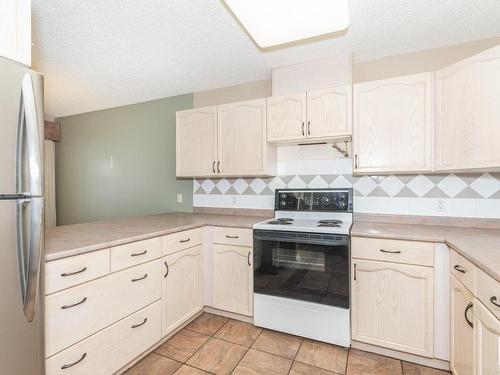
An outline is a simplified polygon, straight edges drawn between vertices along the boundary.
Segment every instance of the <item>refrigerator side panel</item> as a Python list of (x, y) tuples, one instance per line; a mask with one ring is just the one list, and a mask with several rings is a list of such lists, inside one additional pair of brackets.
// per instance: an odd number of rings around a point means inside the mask
[[(28, 322), (23, 311), (23, 304), (21, 288), (21, 279), (19, 271), (19, 258), (17, 242), (17, 210), (18, 200), (0, 200), (0, 245), (0, 295), (2, 299), (0, 306), (0, 356), (0, 374), (43, 375), (44, 371), (43, 298), (38, 299), (35, 317), (32, 322)], [(38, 294), (42, 297), (43, 283), (40, 283)]]

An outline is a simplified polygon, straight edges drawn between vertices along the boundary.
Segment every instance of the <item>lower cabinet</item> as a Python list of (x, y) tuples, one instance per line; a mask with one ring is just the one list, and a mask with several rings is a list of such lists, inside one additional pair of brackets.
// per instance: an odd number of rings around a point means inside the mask
[(160, 340), (161, 326), (161, 300), (150, 305), (123, 319), (88, 338), (51, 357), (46, 360), (46, 375), (57, 375), (61, 374), (68, 375), (109, 375), (118, 371), (128, 362), (141, 354)]
[(162, 294), (163, 311), (162, 316), (162, 335), (164, 336), (202, 309), (203, 305), (202, 296), (202, 246), (197, 246), (163, 257), (164, 273), (163, 277)]
[(352, 266), (352, 339), (357, 341), (427, 357), (433, 357), (433, 294), (433, 268), (429, 267), (368, 260), (353, 259)]
[(478, 375), (487, 375), (492, 374), (496, 375), (500, 374), (500, 320), (493, 315), (477, 298), (474, 303), (475, 313), (474, 325), (475, 333), (475, 337), (476, 373)]
[(253, 270), (252, 263), (253, 259), (251, 247), (219, 244), (214, 244), (213, 251), (213, 283), (214, 307), (223, 310), (245, 315), (253, 315)]
[(461, 282), (452, 275), (450, 280), (451, 294), (451, 317), (452, 321), (451, 328), (451, 358), (450, 367), (454, 375), (470, 375), (474, 373), (474, 338), (473, 321), (474, 309), (473, 305), (474, 297)]

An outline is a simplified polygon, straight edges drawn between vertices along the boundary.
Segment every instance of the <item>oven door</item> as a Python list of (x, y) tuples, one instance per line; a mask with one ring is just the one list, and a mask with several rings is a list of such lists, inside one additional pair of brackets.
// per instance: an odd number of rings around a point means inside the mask
[(349, 308), (349, 273), (350, 267), (349, 236), (343, 235), (263, 230), (254, 230), (254, 293), (281, 297), (345, 308)]

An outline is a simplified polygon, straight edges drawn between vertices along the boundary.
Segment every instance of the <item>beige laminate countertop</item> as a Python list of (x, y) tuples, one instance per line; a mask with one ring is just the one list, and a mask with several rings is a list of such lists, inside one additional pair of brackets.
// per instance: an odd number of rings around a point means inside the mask
[(174, 212), (169, 213), (109, 221), (105, 221), (68, 225), (47, 229), (45, 233), (45, 261), (51, 261), (135, 241), (164, 235), (207, 225), (216, 226), (246, 228), (252, 228), (253, 224), (268, 219), (270, 219), (266, 217), (183, 213)]
[(445, 243), (450, 247), (462, 255), (499, 282), (500, 282), (500, 229), (486, 229), (462, 227), (438, 226), (407, 224), (400, 224), (357, 221), (353, 225), (351, 232), (351, 236), (369, 237), (382, 238)]

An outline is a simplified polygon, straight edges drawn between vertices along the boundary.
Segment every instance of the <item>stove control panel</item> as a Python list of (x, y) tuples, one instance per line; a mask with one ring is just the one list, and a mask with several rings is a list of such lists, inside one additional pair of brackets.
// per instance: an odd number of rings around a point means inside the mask
[(319, 211), (342, 212), (350, 213), (353, 209), (352, 204), (352, 189), (304, 189), (302, 190), (290, 189), (275, 190), (275, 210), (286, 211)]

